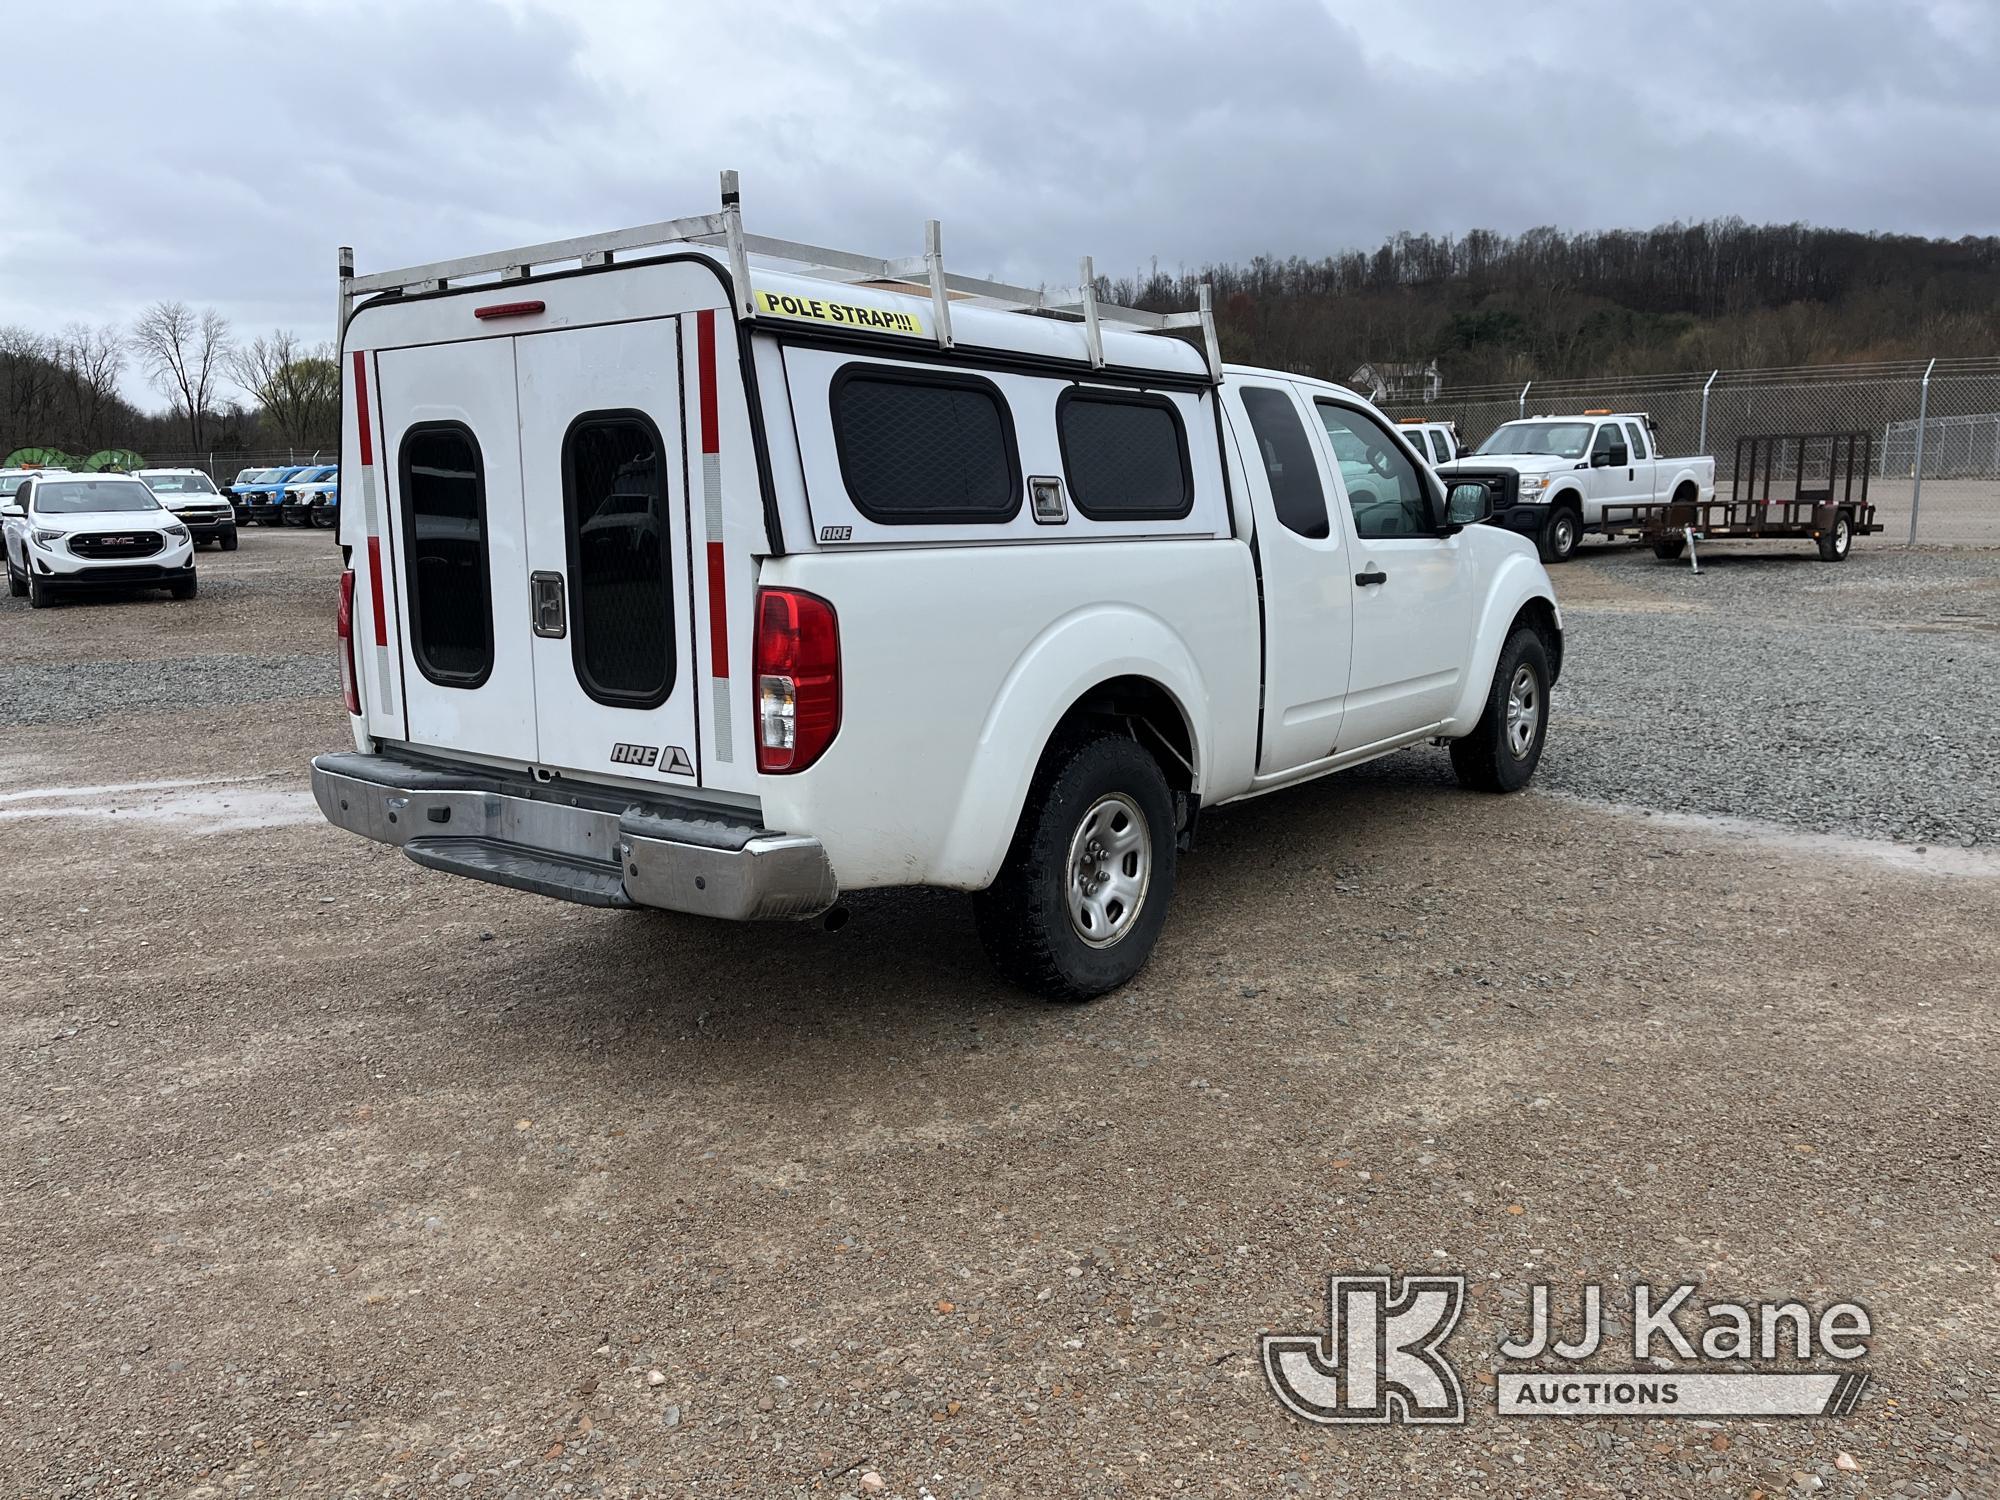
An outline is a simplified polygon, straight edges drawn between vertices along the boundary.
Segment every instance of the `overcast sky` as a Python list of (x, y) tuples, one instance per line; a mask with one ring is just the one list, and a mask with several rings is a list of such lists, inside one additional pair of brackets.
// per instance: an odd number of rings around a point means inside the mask
[(935, 3), (433, 0), (242, 3), (11, 0), (6, 8), (7, 106), (0, 116), (0, 325), (123, 321), (162, 296), (220, 308), (244, 336), (285, 325), (315, 340), (331, 337), (336, 246), (353, 243), (362, 272), (712, 209), (718, 167), (740, 169), (751, 229), (889, 255), (918, 252), (923, 218), (942, 218), (948, 262), (965, 271), (1069, 284), (1085, 251), (1104, 273), (1371, 245), (1397, 230), (1629, 227), (1719, 216), (1949, 235), (2000, 232), (2000, 4), (1987, 0), (1683, 0), (1671, 4), (1520, 0), (1238, 0), (1234, 5), (1092, 0)]

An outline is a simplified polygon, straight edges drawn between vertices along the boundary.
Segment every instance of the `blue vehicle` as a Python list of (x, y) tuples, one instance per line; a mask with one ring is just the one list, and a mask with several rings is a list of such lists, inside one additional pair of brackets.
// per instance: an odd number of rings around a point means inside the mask
[(284, 525), (313, 526), (332, 526), (336, 512), (326, 508), (330, 504), (338, 506), (338, 465), (332, 465), (302, 472), (285, 484), (282, 502), (281, 518)]
[(322, 465), (294, 465), (259, 471), (263, 477), (247, 482), (240, 480), (233, 488), (242, 509), (245, 521), (267, 526), (280, 524), (282, 503), (287, 485), (303, 474), (326, 467)]

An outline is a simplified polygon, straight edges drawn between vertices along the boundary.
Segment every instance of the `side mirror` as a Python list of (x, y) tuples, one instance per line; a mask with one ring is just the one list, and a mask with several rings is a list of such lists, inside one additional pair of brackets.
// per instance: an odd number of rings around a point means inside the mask
[(17, 503), (9, 499), (8, 501), (0, 502), (0, 519), (18, 519), (25, 517), (25, 510)]
[(1486, 520), (1492, 513), (1492, 493), (1486, 484), (1479, 482), (1461, 482), (1452, 486), (1447, 498), (1446, 511), (1446, 525), (1456, 529)]

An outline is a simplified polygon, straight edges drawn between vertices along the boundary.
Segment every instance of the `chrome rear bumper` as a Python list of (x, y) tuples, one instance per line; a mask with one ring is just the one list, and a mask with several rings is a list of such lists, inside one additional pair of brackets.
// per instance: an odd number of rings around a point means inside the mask
[(664, 796), (653, 798), (573, 783), (540, 784), (506, 773), (351, 752), (318, 757), (312, 764), (313, 795), (328, 821), (351, 832), (396, 847), (428, 867), (585, 904), (616, 907), (643, 906), (735, 920), (812, 917), (835, 904), (839, 886), (818, 840), (765, 830), (752, 817)]

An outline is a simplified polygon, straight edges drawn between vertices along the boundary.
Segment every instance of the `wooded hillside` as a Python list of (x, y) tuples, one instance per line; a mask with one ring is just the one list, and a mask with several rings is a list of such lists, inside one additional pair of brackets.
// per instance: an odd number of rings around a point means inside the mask
[(1445, 387), (1500, 381), (2000, 353), (2000, 238), (1927, 239), (1790, 225), (1754, 226), (1734, 219), (1650, 229), (1569, 234), (1543, 227), (1513, 238), (1479, 230), (1459, 238), (1401, 234), (1374, 250), (1216, 266), (1177, 276), (1155, 273), (1109, 284), (1112, 298), (1155, 309), (1191, 307), (1204, 274), (1214, 279), (1223, 351), (1228, 359), (1343, 379), (1364, 362), (1438, 360)]

